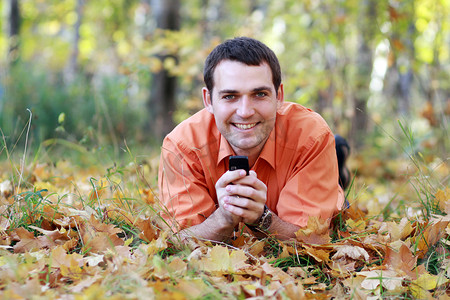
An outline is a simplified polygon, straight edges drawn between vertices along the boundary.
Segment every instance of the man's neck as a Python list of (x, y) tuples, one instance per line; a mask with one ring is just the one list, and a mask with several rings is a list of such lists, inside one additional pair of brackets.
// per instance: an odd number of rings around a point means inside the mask
[(240, 155), (247, 156), (249, 161), (249, 167), (252, 168), (262, 151), (266, 142), (262, 143), (257, 147), (248, 150), (236, 149), (232, 144), (231, 146), (236, 154), (236, 155)]

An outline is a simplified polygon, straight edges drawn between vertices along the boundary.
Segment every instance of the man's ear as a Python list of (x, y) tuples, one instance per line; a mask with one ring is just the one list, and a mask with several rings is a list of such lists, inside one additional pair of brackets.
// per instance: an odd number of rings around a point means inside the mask
[(208, 112), (209, 112), (212, 114), (213, 114), (213, 110), (212, 101), (211, 92), (210, 94), (209, 90), (205, 87), (202, 88), (202, 93), (203, 103)]
[(277, 108), (279, 109), (282, 105), (284, 101), (284, 88), (282, 83), (281, 83), (278, 89), (277, 96)]

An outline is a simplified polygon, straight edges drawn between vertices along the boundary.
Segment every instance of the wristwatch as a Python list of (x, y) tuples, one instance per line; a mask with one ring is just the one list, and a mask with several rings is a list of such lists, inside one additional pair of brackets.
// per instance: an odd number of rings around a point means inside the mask
[(271, 226), (272, 220), (272, 213), (266, 205), (265, 204), (263, 213), (259, 219), (253, 224), (245, 224), (253, 231), (259, 231), (266, 232), (269, 228)]

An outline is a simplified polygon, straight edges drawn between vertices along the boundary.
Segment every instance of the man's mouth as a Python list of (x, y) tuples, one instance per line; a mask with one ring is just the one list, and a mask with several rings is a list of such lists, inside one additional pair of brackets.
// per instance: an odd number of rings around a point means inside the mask
[(252, 128), (256, 126), (257, 124), (258, 123), (244, 124), (234, 123), (235, 126), (239, 129), (243, 130), (247, 130)]

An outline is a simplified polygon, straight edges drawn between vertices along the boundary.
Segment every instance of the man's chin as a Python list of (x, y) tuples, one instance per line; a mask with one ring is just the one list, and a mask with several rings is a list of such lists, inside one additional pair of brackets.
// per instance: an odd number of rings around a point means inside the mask
[(244, 142), (240, 141), (236, 143), (229, 143), (233, 145), (233, 148), (238, 149), (242, 151), (250, 151), (258, 146), (258, 143), (252, 142)]

